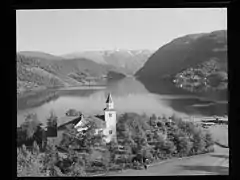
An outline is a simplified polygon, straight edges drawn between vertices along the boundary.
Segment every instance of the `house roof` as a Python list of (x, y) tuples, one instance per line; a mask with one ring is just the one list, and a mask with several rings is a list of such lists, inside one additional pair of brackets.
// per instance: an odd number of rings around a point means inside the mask
[(105, 120), (104, 122), (102, 119), (95, 116), (91, 116), (87, 118), (89, 121), (94, 121), (96, 124), (97, 128), (105, 128), (106, 126)]
[(65, 116), (61, 118), (60, 117), (59, 122), (60, 122), (62, 123), (58, 126), (58, 130), (62, 130), (66, 129), (66, 126), (72, 124), (75, 126), (79, 121), (80, 121), (81, 117), (71, 117)]

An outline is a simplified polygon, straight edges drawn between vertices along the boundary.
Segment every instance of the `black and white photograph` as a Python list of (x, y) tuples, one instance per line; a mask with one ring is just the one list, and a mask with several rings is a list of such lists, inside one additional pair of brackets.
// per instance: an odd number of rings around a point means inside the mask
[(34, 9), (16, 10), (16, 23), (17, 127), (17, 177), (85, 177), (124, 176), (158, 176), (201, 175), (229, 175), (228, 114), (228, 73), (227, 8), (118, 8), (114, 9)]

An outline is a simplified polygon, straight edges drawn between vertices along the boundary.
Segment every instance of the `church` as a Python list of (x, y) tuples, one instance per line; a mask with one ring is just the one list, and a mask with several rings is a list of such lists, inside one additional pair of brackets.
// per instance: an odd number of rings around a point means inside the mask
[[(106, 108), (104, 108), (104, 114), (99, 116), (92, 117), (89, 119), (94, 120), (95, 123), (96, 121), (97, 127), (95, 134), (96, 133), (103, 133), (104, 136), (105, 134), (105, 140), (107, 143), (111, 141), (116, 141), (116, 123), (117, 116), (116, 111), (114, 108), (114, 103), (111, 94), (109, 93), (106, 100)], [(76, 123), (74, 127), (76, 128), (78, 132), (80, 132), (87, 129), (87, 127), (84, 127), (84, 124), (86, 124), (88, 120), (85, 118), (84, 118), (83, 114), (81, 114), (77, 124)]]

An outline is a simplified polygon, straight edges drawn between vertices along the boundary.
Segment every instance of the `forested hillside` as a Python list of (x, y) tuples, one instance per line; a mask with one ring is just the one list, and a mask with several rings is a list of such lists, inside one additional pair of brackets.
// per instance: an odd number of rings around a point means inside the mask
[(167, 44), (158, 49), (148, 60), (140, 70), (135, 74), (141, 81), (146, 82), (150, 80), (155, 80), (166, 79), (175, 83), (179, 87), (191, 91), (200, 91), (208, 89), (227, 90), (227, 59), (227, 30), (221, 30), (208, 33), (192, 34), (188, 35), (175, 39)]
[(101, 65), (87, 59), (82, 58), (80, 59), (72, 59), (68, 60), (62, 59), (49, 59), (37, 57), (29, 56), (24, 55), (18, 52), (16, 57), (17, 65), (17, 93), (19, 94), (28, 90), (50, 88), (62, 87), (67, 86), (76, 86), (88, 84), (102, 84), (108, 80), (109, 76), (113, 71), (116, 74), (120, 74), (121, 78), (125, 76), (120, 72), (115, 72), (117, 71), (114, 67), (107, 65)]

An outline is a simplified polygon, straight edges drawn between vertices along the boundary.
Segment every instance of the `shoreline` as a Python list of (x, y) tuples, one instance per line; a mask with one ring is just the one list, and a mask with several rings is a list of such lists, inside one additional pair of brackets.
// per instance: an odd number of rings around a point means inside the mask
[(92, 86), (77, 86), (65, 87), (57, 89), (58, 90), (83, 90), (88, 89), (86, 90), (97, 89), (106, 89), (106, 86), (105, 85), (99, 86), (101, 85), (95, 85), (97, 86), (90, 85)]
[(89, 85), (86, 85), (82, 86), (71, 86), (65, 87), (49, 88), (41, 88), (29, 90), (19, 94), (17, 92), (17, 99), (25, 98), (29, 96), (34, 95), (37, 93), (40, 93), (46, 91), (53, 91), (70, 90), (89, 90), (94, 89), (92, 90), (97, 89), (106, 89), (106, 85), (95, 85), (87, 86)]

